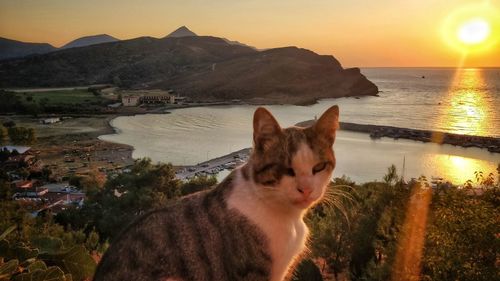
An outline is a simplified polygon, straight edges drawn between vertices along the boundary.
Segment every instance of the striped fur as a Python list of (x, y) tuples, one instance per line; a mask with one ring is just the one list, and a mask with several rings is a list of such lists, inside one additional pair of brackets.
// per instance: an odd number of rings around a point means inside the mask
[(228, 210), (226, 204), (226, 198), (233, 187), (231, 175), (214, 190), (188, 197), (165, 209), (155, 211), (145, 215), (130, 226), (112, 245), (104, 256), (97, 269), (94, 280), (145, 280), (200, 280), (267, 280), (270, 273), (271, 259), (267, 251), (267, 240), (260, 230), (243, 216), (234, 210)]
[(254, 116), (254, 149), (248, 163), (234, 171), (214, 189), (186, 197), (169, 207), (146, 214), (131, 225), (114, 241), (98, 266), (94, 280), (135, 280), (234, 281), (240, 280), (259, 281), (263, 280), (282, 281), (304, 249), (309, 231), (303, 221), (304, 212), (322, 198), (335, 165), (335, 159), (332, 148), (338, 123), (338, 107), (334, 106), (325, 112), (314, 126), (307, 128), (294, 127), (282, 129), (267, 110), (259, 107)]

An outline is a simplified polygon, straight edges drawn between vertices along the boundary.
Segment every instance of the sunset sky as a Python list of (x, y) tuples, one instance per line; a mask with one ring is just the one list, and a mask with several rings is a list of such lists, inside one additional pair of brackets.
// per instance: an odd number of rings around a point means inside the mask
[[(481, 1), (459, 0), (448, 1), (444, 0), (383, 0), (379, 1), (367, 0), (336, 1), (330, 0), (170, 0), (151, 0), (147, 1), (131, 0), (88, 0), (84, 1), (62, 0), (0, 0), (0, 37), (29, 42), (47, 42), (57, 47), (81, 36), (105, 33), (121, 39), (129, 39), (142, 36), (163, 37), (180, 26), (185, 25), (199, 35), (211, 35), (239, 41), (260, 48), (269, 48), (293, 45), (312, 50), (320, 54), (334, 55), (345, 66), (458, 66), (463, 55), (444, 41), (441, 28), (445, 21), (455, 10), (472, 5), (484, 4), (498, 16), (497, 12), (500, 7), (500, 0)], [(500, 44), (497, 42), (484, 50), (468, 54), (463, 66), (500, 66)], [(500, 37), (498, 17), (490, 21), (493, 39)]]

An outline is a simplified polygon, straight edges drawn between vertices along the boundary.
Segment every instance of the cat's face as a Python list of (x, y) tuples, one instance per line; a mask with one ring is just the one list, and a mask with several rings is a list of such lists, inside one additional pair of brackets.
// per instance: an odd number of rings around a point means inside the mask
[(254, 115), (254, 150), (249, 162), (251, 176), (257, 187), (259, 195), (267, 200), (271, 200), (278, 205), (288, 208), (306, 209), (321, 199), (325, 192), (336, 162), (332, 146), (335, 139), (335, 134), (338, 127), (338, 117), (339, 111), (337, 106), (333, 106), (325, 112), (313, 126), (306, 128), (293, 127), (282, 129), (270, 112), (263, 108), (258, 108)]

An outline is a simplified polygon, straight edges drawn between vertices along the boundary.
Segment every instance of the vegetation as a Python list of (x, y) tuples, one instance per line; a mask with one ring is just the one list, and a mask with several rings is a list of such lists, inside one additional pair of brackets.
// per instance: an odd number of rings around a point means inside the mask
[(0, 125), (0, 145), (3, 145), (7, 140), (8, 134), (7, 130), (4, 126)]
[[(80, 209), (72, 209), (61, 213), (56, 216), (56, 221), (62, 225), (69, 226), (87, 231), (93, 229), (97, 230), (101, 238), (106, 239), (115, 237), (129, 222), (139, 215), (152, 209), (162, 207), (181, 196), (213, 186), (216, 181), (213, 177), (200, 177), (184, 183), (176, 179), (173, 167), (169, 164), (152, 164), (150, 159), (143, 159), (135, 162), (130, 173), (125, 173), (106, 182), (102, 188), (97, 187), (92, 181), (79, 181), (78, 185), (86, 191), (88, 198), (85, 205)], [(72, 180), (76, 182), (77, 178)]]
[(66, 230), (61, 226), (53, 222), (50, 215), (40, 215), (35, 218), (29, 215), (19, 203), (2, 200), (2, 207), (0, 211), (0, 229), (4, 231), (0, 236), (0, 280), (86, 280), (92, 277), (96, 264), (92, 256), (95, 253), (106, 250), (99, 242), (99, 235), (95, 231), (88, 234), (81, 231)]
[[(336, 178), (330, 188), (335, 191), (335, 199), (329, 199), (314, 209), (307, 218), (311, 229), (311, 258), (318, 264), (322, 274), (327, 280), (364, 280), (403, 280), (410, 280), (415, 272), (397, 272), (404, 258), (398, 255), (414, 251), (422, 253), (413, 261), (418, 269), (417, 273), (421, 280), (495, 280), (497, 276), (497, 256), (500, 250), (498, 218), (500, 198), (500, 178), (495, 184), (493, 174), (483, 177), (481, 172), (476, 173), (476, 183), (481, 189), (467, 188), (459, 188), (448, 183), (440, 184), (432, 189), (423, 176), (420, 180), (404, 184), (397, 174), (395, 167), (390, 167), (382, 182), (372, 182), (358, 185), (345, 178)], [(428, 217), (427, 222), (423, 221), (424, 230), (419, 233), (417, 225), (421, 216)], [(421, 213), (422, 207), (428, 213)], [(500, 164), (497, 172), (500, 176)], [(418, 245), (420, 249), (411, 249)]]
[(500, 191), (498, 187), (490, 186), (483, 194), (471, 195), (475, 192), (469, 189), (445, 188), (439, 188), (434, 192), (427, 231), (422, 276), (422, 280), (498, 280), (498, 253), (500, 253), (500, 227), (497, 216), (500, 212)]
[[(16, 94), (22, 96), (28, 101), (24, 103), (27, 104), (31, 102), (46, 106), (62, 105), (64, 104), (68, 105), (73, 104), (77, 105), (95, 103), (99, 103), (103, 100), (96, 89), (92, 89), (88, 90), (82, 89), (84, 90), (67, 90), (47, 91), (43, 92), (23, 93)], [(28, 99), (32, 99), (29, 102)]]
[(302, 261), (301, 261), (296, 270), (291, 280), (294, 281), (322, 281), (324, 280), (319, 269), (315, 263), (310, 259), (306, 259)]
[[(500, 182), (491, 181), (492, 175), (484, 176), (478, 172), (476, 182), (482, 189), (461, 188), (448, 184), (441, 184), (431, 190), (424, 178), (406, 184), (398, 176), (395, 168), (390, 168), (383, 182), (371, 182), (359, 185), (345, 177), (335, 179), (330, 186), (326, 200), (312, 210), (306, 218), (311, 230), (310, 254), (297, 268), (292, 280), (400, 280), (394, 274), (401, 262), (400, 252), (407, 252), (405, 241), (413, 242), (412, 247), (419, 244), (412, 235), (412, 219), (421, 215), (419, 208), (426, 206), (426, 231), (421, 233), (421, 255), (416, 262), (420, 280), (495, 280), (497, 276), (497, 256), (500, 250), (498, 218), (500, 197)], [(134, 218), (154, 208), (160, 208), (184, 195), (208, 188), (217, 182), (214, 178), (200, 177), (187, 182), (177, 181), (171, 164), (153, 164), (147, 158), (135, 162), (129, 173), (123, 173), (103, 183), (87, 178), (72, 178), (71, 182), (87, 192), (87, 199), (82, 207), (68, 209), (54, 216), (49, 212), (41, 212), (35, 217), (30, 215), (31, 210), (12, 200), (6, 174), (0, 173), (0, 248), (0, 280), (44, 280), (44, 276), (54, 276), (54, 280), (84, 280), (92, 275), (96, 262), (107, 248), (108, 242), (114, 237)], [(418, 204), (422, 194), (431, 194), (426, 204)]]
[(60, 90), (26, 93), (11, 92), (0, 90), (0, 111), (7, 113), (11, 112), (15, 113), (26, 114), (37, 116), (42, 113), (81, 113), (88, 112), (95, 113), (101, 112), (103, 107), (113, 101), (106, 99), (101, 96), (99, 90), (92, 88), (88, 90)]
[(17, 127), (11, 127), (7, 129), (10, 141), (13, 144), (20, 145), (35, 144), (37, 139), (35, 131), (33, 128)]

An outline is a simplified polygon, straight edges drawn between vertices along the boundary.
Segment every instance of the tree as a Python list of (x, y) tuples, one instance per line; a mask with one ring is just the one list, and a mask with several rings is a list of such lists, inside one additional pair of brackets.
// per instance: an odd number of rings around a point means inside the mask
[(0, 181), (0, 201), (3, 200), (10, 200), (13, 194), (13, 190), (10, 186), (9, 181), (8, 183), (7, 179), (1, 178)]
[[(311, 248), (314, 256), (321, 258), (325, 261), (329, 271), (333, 273), (335, 280), (338, 280), (338, 275), (344, 271), (348, 265), (350, 260), (350, 251), (352, 242), (351, 238), (352, 232), (347, 219), (341, 211), (331, 206), (322, 205), (320, 209), (313, 212), (309, 217), (308, 223), (311, 227)], [(309, 279), (300, 279), (304, 281)], [(325, 269), (322, 269), (323, 274)]]
[(393, 186), (394, 184), (398, 179), (397, 170), (395, 165), (393, 163), (388, 169), (387, 174), (383, 176), (384, 183), (385, 181), (388, 185)]
[(5, 149), (0, 150), (0, 163), (3, 162), (5, 162), (11, 155), (12, 157), (12, 153), (10, 153), (10, 152), (7, 148), (3, 148)]
[(4, 126), (0, 125), (0, 145), (2, 144), (6, 144), (5, 143), (7, 139), (8, 135), (7, 129)]
[(191, 179), (187, 182), (182, 185), (182, 189), (181, 191), (182, 195), (186, 195), (208, 189), (216, 185), (217, 181), (217, 179), (213, 176), (207, 177), (209, 176), (198, 176)]
[(33, 144), (37, 142), (37, 139), (35, 130), (33, 128), (29, 128), (27, 132), (27, 137), (26, 144)]
[(119, 75), (115, 75), (114, 77), (113, 75), (113, 83), (114, 85), (119, 87), (120, 86), (122, 85), (122, 81)]
[(94, 227), (102, 239), (112, 238), (116, 235), (137, 216), (155, 208), (159, 208), (164, 206), (169, 202), (178, 198), (181, 194), (182, 185), (180, 180), (176, 179), (174, 170), (171, 164), (152, 164), (150, 159), (140, 159), (135, 162), (131, 169), (131, 172), (118, 175), (117, 177), (107, 181), (103, 188), (97, 187), (98, 183), (91, 180), (86, 183), (83, 179), (79, 180), (79, 185), (85, 189), (89, 196), (81, 210), (68, 210), (57, 215), (56, 221), (64, 225), (71, 225), (78, 228), (82, 228), (87, 230)]
[(432, 200), (429, 220), (426, 232), (426, 241), (423, 260), (422, 280), (473, 280), (482, 281), (498, 279), (498, 255), (500, 251), (498, 219), (500, 208), (498, 203), (499, 193), (493, 189), (488, 190), (482, 195), (468, 195), (466, 190), (454, 187), (450, 188), (437, 190)]
[(300, 263), (297, 267), (291, 279), (293, 281), (323, 281), (323, 278), (319, 269), (315, 263), (311, 260), (310, 259), (306, 259), (301, 262)]
[(36, 133), (34, 129), (33, 128), (17, 127), (9, 127), (8, 130), (8, 134), (10, 139), (13, 144), (32, 144), (36, 142)]
[(16, 125), (16, 123), (14, 121), (10, 120), (11, 121), (4, 122), (3, 125), (5, 128), (9, 128), (17, 126)]
[(26, 108), (27, 113), (33, 115), (34, 117), (38, 117), (38, 114), (40, 114), (41, 110), (39, 105), (36, 103), (30, 103), (25, 106)]

